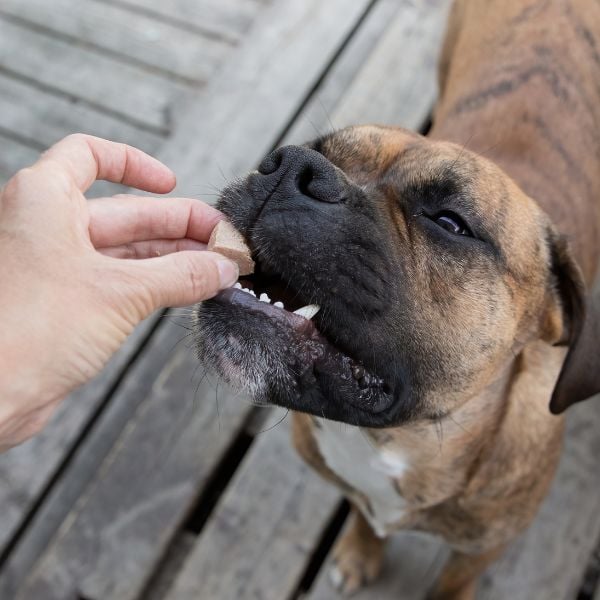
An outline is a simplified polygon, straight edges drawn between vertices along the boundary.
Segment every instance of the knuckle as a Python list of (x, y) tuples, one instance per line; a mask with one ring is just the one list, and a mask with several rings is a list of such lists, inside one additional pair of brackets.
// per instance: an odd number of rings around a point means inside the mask
[(86, 143), (88, 142), (90, 136), (80, 132), (76, 132), (65, 136), (64, 141), (77, 144)]

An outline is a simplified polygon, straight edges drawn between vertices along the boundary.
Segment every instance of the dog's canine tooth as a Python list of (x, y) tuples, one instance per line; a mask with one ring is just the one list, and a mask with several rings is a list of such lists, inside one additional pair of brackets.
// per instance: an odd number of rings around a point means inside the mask
[(312, 304), (310, 304), (296, 310), (294, 313), (303, 317), (310, 320), (317, 314), (320, 309), (320, 306)]
[(266, 293), (262, 293), (259, 298), (260, 301), (263, 302), (270, 303), (270, 299), (268, 295)]
[(233, 287), (236, 289), (240, 289), (241, 290), (243, 289), (241, 284), (238, 282), (236, 282)]
[(274, 303), (274, 305), (275, 307), (283, 309), (284, 308), (284, 304), (282, 302), (278, 301)]

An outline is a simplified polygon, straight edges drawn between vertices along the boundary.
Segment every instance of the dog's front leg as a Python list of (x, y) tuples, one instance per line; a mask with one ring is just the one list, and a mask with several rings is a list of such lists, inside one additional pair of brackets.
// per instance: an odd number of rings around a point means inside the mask
[(429, 594), (426, 600), (475, 600), (478, 577), (484, 572), (486, 568), (500, 556), (506, 546), (502, 546), (477, 555), (463, 553), (453, 550), (433, 590)]
[(381, 570), (385, 540), (377, 536), (358, 508), (352, 508), (352, 521), (335, 545), (333, 553), (334, 563), (330, 575), (331, 580), (335, 588), (345, 595), (350, 595), (360, 588), (376, 579)]

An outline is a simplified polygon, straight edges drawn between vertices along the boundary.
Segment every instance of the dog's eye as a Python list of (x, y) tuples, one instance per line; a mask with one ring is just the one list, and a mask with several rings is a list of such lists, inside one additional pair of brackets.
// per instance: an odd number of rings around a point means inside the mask
[(459, 235), (473, 237), (472, 233), (462, 218), (458, 215), (450, 211), (444, 211), (430, 218), (438, 225), (438, 226), (455, 235)]

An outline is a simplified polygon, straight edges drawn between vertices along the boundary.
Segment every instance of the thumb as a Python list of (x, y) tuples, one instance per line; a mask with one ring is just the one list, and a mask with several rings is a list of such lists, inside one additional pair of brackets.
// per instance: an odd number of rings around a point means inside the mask
[(236, 282), (239, 276), (239, 270), (237, 264), (217, 253), (206, 251), (180, 251), (165, 256), (135, 261), (134, 268), (139, 270), (140, 280), (144, 282), (154, 305), (152, 309), (170, 306), (186, 306), (213, 297), (221, 290), (231, 286)]

